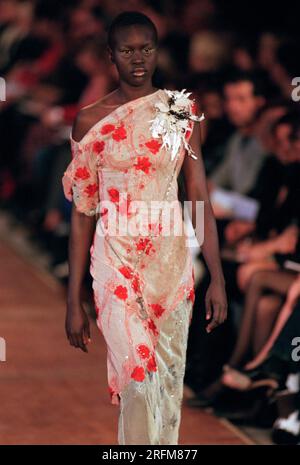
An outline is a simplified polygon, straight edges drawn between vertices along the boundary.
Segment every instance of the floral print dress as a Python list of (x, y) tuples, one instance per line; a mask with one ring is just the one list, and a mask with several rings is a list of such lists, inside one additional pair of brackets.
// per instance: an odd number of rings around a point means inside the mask
[[(180, 215), (175, 217), (163, 211), (158, 204), (162, 201), (170, 202), (181, 211), (181, 206), (178, 197), (177, 178), (185, 156), (185, 147), (181, 147), (177, 156), (172, 160), (168, 149), (160, 138), (154, 138), (149, 128), (155, 115), (155, 102), (168, 102), (168, 96), (164, 90), (160, 89), (153, 93), (123, 104), (94, 125), (78, 143), (71, 138), (72, 159), (62, 179), (65, 196), (76, 205), (77, 210), (87, 215), (97, 215), (97, 223), (91, 248), (90, 272), (93, 279), (93, 288), (98, 327), (104, 336), (107, 346), (107, 362), (108, 388), (112, 404), (119, 405), (122, 393), (133, 379), (136, 386), (143, 384), (147, 377), (163, 376), (163, 368), (159, 369), (157, 349), (163, 329), (180, 308), (184, 324), (189, 325), (194, 297), (194, 279), (192, 257), (186, 242), (184, 223)], [(110, 216), (113, 204), (119, 222), (127, 225), (122, 234), (110, 231)], [(175, 342), (184, 348), (180, 361), (183, 367), (186, 339), (186, 331), (182, 340), (180, 334)], [(164, 218), (170, 222), (170, 233), (163, 235), (163, 224)], [(169, 345), (169, 361), (176, 360), (176, 348), (171, 350)], [(161, 366), (166, 365), (167, 356), (160, 354)], [(182, 235), (174, 232), (179, 223), (183, 228)], [(135, 234), (142, 221), (144, 234)], [(193, 122), (189, 122), (190, 128), (186, 138), (191, 136)], [(152, 208), (153, 216), (149, 215), (149, 204)], [(188, 110), (193, 112), (193, 100)], [(169, 365), (168, 370), (175, 368)]]

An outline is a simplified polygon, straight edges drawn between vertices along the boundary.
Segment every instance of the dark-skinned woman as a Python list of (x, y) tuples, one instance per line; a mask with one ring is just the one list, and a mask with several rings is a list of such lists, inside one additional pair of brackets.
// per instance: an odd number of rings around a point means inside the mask
[[(136, 12), (125, 12), (114, 18), (108, 33), (108, 53), (119, 74), (119, 87), (99, 101), (82, 109), (76, 118), (71, 135), (72, 160), (64, 174), (63, 185), (66, 197), (73, 201), (69, 253), (70, 275), (67, 304), (66, 331), (71, 345), (86, 351), (90, 336), (89, 322), (80, 300), (81, 286), (89, 250), (91, 254), (90, 269), (93, 280), (93, 292), (98, 325), (107, 345), (107, 363), (108, 387), (112, 404), (119, 405), (118, 444), (178, 444), (188, 331), (194, 299), (194, 276), (192, 259), (177, 194), (177, 177), (182, 167), (185, 176), (187, 196), (191, 206), (190, 211), (198, 241), (202, 241), (202, 251), (211, 273), (211, 283), (206, 296), (207, 332), (224, 322), (228, 313), (224, 279), (220, 263), (217, 231), (209, 200), (200, 147), (200, 122), (204, 116), (198, 116), (196, 103), (186, 91), (169, 91), (152, 87), (152, 77), (157, 64), (158, 44), (156, 27), (147, 16)], [(197, 201), (203, 201), (205, 221), (196, 221)]]

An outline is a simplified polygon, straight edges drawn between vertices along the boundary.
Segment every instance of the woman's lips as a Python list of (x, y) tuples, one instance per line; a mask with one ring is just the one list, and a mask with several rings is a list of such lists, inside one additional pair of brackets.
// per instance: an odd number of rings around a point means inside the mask
[(142, 68), (137, 68), (131, 73), (135, 76), (140, 77), (146, 74), (147, 70), (146, 72), (146, 69)]

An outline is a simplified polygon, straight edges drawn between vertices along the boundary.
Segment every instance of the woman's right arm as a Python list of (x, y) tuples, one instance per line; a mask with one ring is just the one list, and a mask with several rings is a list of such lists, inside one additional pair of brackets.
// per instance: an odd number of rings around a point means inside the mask
[[(98, 181), (97, 168), (95, 164), (96, 159), (81, 142), (73, 142), (72, 149), (73, 152), (72, 161), (64, 174), (63, 183), (65, 195), (69, 200), (73, 200), (72, 206), (70, 232), (68, 250), (69, 272), (69, 278), (67, 296), (66, 331), (70, 344), (87, 352), (86, 346), (90, 339), (90, 330), (88, 317), (82, 305), (81, 298), (82, 286), (87, 266), (87, 262), (96, 226), (96, 216), (95, 211), (99, 201), (98, 189), (91, 195), (87, 194), (86, 192), (90, 185), (98, 186)], [(76, 140), (81, 141), (83, 137), (86, 133), (91, 123), (90, 118), (87, 112), (81, 110), (78, 114), (74, 122), (72, 130), (73, 141)], [(77, 176), (77, 171), (84, 169), (88, 175), (82, 178)]]
[(70, 344), (77, 348), (81, 348), (83, 351), (88, 352), (86, 346), (90, 337), (90, 330), (88, 317), (81, 303), (81, 295), (83, 280), (85, 275), (87, 263), (95, 229), (95, 216), (88, 216), (83, 213), (79, 212), (73, 203), (71, 217), (71, 226), (68, 249), (69, 263), (69, 278), (67, 296), (66, 329), (66, 333), (69, 340)]

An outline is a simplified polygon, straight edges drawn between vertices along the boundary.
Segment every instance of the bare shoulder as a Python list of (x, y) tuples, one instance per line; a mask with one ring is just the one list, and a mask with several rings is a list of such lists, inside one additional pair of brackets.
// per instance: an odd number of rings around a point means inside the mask
[(119, 105), (116, 101), (114, 95), (116, 91), (113, 91), (100, 99), (87, 106), (82, 108), (78, 113), (73, 124), (72, 133), (72, 137), (75, 141), (79, 142), (86, 134), (97, 122), (105, 117), (115, 109)]

